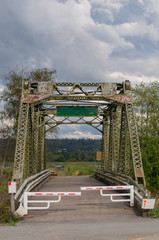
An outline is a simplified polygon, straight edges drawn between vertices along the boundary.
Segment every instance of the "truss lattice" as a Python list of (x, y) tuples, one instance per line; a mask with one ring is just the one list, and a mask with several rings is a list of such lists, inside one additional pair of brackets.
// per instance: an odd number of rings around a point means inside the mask
[[(13, 179), (21, 183), (25, 178), (46, 168), (45, 147), (45, 134), (60, 125), (65, 124), (87, 124), (94, 128), (102, 134), (102, 150), (101, 169), (112, 171), (129, 175), (134, 175), (135, 182), (145, 185), (145, 181), (137, 130), (133, 105), (131, 98), (131, 91), (130, 82), (126, 81), (122, 83), (88, 83), (42, 82), (30, 82), (26, 80), (23, 83), (21, 104), (19, 114), (19, 121), (16, 146), (14, 165)], [(98, 111), (98, 115), (86, 116), (57, 116), (57, 108), (61, 106), (81, 107), (97, 107)]]

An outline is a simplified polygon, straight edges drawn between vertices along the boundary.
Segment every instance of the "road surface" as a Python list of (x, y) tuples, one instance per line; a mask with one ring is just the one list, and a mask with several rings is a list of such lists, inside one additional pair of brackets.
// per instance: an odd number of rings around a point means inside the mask
[[(159, 219), (143, 218), (136, 212), (129, 208), (129, 203), (114, 203), (110, 202), (109, 198), (100, 196), (99, 191), (83, 191), (81, 197), (62, 197), (62, 202), (52, 204), (50, 209), (44, 210), (29, 211), (28, 217), (19, 221), (16, 227), (8, 226), (0, 226), (0, 240), (68, 240), (85, 240), (89, 239), (94, 240), (150, 240), (159, 239)], [(57, 177), (49, 181), (40, 189), (37, 191), (54, 192), (60, 192), (65, 191), (76, 192), (80, 191), (80, 186), (100, 186), (104, 185), (95, 179), (87, 176), (80, 176), (78, 177)]]

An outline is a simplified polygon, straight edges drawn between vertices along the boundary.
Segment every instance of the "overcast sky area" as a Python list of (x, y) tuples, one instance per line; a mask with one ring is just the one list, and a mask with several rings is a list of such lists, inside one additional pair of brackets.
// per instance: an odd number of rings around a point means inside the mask
[[(0, 0), (0, 88), (4, 87), (3, 76), (9, 68), (18, 65), (22, 65), (31, 69), (46, 67), (50, 69), (57, 69), (57, 81), (90, 82), (120, 82), (128, 79), (134, 84), (142, 81), (146, 83), (150, 81), (159, 80), (159, 0), (44, 0), (29, 0), (25, 1), (19, 0)], [(95, 137), (101, 136), (97, 131), (82, 125), (82, 127), (78, 126), (74, 132), (74, 126), (68, 128), (72, 137), (81, 137), (82, 132), (81, 129), (84, 128), (84, 136)], [(60, 137), (68, 137), (67, 133)]]

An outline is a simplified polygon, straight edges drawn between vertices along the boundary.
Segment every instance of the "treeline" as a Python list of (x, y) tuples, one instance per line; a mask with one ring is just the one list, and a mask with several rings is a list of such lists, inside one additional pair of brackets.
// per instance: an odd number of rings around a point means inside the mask
[(64, 152), (72, 153), (76, 153), (80, 151), (83, 152), (94, 152), (101, 151), (101, 145), (102, 143), (100, 139), (97, 140), (93, 139), (47, 139), (46, 142), (48, 150), (53, 153), (58, 153), (63, 151)]
[(67, 161), (71, 162), (80, 161), (91, 162), (96, 160), (96, 153), (97, 151), (101, 151), (101, 146), (102, 142), (101, 140), (83, 139), (48, 139), (46, 140), (47, 152), (47, 161), (63, 162)]
[[(46, 139), (46, 153), (47, 161), (55, 161), (59, 162), (70, 161), (95, 161), (96, 159), (96, 153), (97, 151), (101, 151), (101, 146), (102, 142), (101, 140), (89, 139)], [(11, 139), (8, 143), (8, 148), (6, 148), (7, 142), (6, 144), (6, 140), (2, 139), (0, 139), (0, 162), (4, 161), (4, 157), (5, 158), (5, 162), (13, 162), (14, 156), (15, 144), (15, 140)]]
[[(137, 119), (137, 126), (138, 128), (141, 151), (146, 180), (148, 188), (154, 192), (159, 192), (159, 82), (157, 81), (148, 84), (144, 83), (140, 83), (133, 89), (134, 95), (134, 102)], [(25, 69), (20, 70), (18, 69), (12, 69), (5, 75), (4, 80), (6, 84), (5, 90), (1, 93), (1, 101), (3, 101), (4, 106), (4, 110), (0, 112), (0, 140), (0, 160), (4, 168), (7, 162), (13, 161), (14, 157), (15, 142), (18, 123), (18, 117), (21, 94), (21, 88), (22, 82), (26, 77), (31, 81), (50, 81), (54, 80), (56, 71), (54, 70), (51, 71), (45, 68), (41, 69), (36, 69), (25, 73)], [(67, 139), (59, 140), (47, 139), (47, 161), (95, 161), (96, 152), (101, 150), (101, 140), (87, 140), (81, 139), (77, 140), (73, 139), (74, 140)]]

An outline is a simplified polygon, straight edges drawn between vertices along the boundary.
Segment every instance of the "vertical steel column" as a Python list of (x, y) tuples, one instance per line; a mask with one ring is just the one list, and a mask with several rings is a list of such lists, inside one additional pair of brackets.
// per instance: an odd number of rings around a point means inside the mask
[(43, 116), (41, 119), (41, 168), (42, 170), (46, 169), (46, 164), (45, 149), (45, 120)]
[(30, 110), (29, 113), (29, 122), (28, 120), (29, 124), (29, 175), (35, 174), (34, 173), (34, 152), (33, 154), (34, 149), (33, 146), (34, 148), (33, 141), (33, 120), (32, 116), (34, 113), (32, 106), (31, 106), (29, 110)]
[(39, 147), (38, 151), (38, 155), (37, 170), (38, 172), (44, 169), (44, 165), (45, 151), (45, 141), (44, 143), (45, 139), (44, 140), (45, 136), (45, 130), (44, 119), (45, 118), (41, 117), (39, 119), (39, 142), (38, 147)]
[(126, 109), (125, 104), (122, 108), (121, 119), (121, 128), (120, 143), (119, 160), (119, 165), (118, 170), (119, 168), (119, 173), (123, 173), (124, 174), (130, 175), (130, 169), (131, 163), (130, 158), (131, 160), (130, 151), (130, 147), (129, 134), (127, 120), (126, 113)]
[(132, 103), (127, 103), (126, 106), (126, 112), (128, 121), (128, 125), (130, 137), (130, 141), (131, 147), (132, 156), (134, 171), (135, 179), (137, 183), (142, 184), (145, 186), (145, 180), (143, 168), (141, 154), (139, 141), (137, 127), (136, 123), (134, 110), (133, 105)]
[(34, 132), (33, 136), (34, 140), (33, 139), (34, 145), (34, 157), (35, 173), (39, 172), (38, 171), (38, 167), (39, 153), (39, 115), (37, 107), (35, 110), (34, 108), (34, 123), (33, 134)]
[(102, 148), (103, 147), (102, 151), (103, 167), (106, 171), (107, 170), (109, 169), (109, 141), (110, 125), (110, 116), (108, 116), (106, 120), (105, 118), (103, 121), (103, 144)]
[(113, 170), (112, 166), (113, 160), (113, 133), (112, 135), (113, 131), (113, 114), (111, 109), (110, 114), (110, 119), (109, 134), (109, 155), (108, 166), (108, 170), (112, 171)]
[(125, 113), (125, 174), (127, 175), (131, 175), (133, 178), (134, 174), (132, 170), (133, 170), (132, 156), (131, 153), (130, 136), (130, 135), (128, 127), (128, 122), (126, 112)]
[(28, 131), (28, 120), (29, 104), (21, 102), (19, 116), (19, 120), (17, 136), (16, 146), (14, 162), (13, 175), (13, 180), (15, 180), (21, 182), (22, 182), (24, 175), (24, 166), (26, 154), (25, 152), (26, 150), (27, 139)]
[(101, 166), (100, 166), (103, 171), (104, 167), (104, 126), (102, 126), (103, 131), (102, 132), (102, 146), (101, 159)]
[(25, 154), (24, 171), (24, 178), (26, 178), (31, 175), (34, 174), (34, 166), (33, 161), (34, 163), (33, 154), (33, 139), (32, 122), (32, 109), (29, 105), (28, 120), (27, 134), (26, 143)]
[[(29, 156), (30, 158), (29, 153), (29, 149), (30, 151), (29, 146), (30, 145), (29, 138), (29, 126), (30, 128), (29, 123), (29, 118), (28, 116), (27, 129), (26, 137), (25, 152), (25, 158), (23, 163), (24, 165), (24, 170), (23, 177), (24, 179), (28, 177), (29, 175), (30, 166), (29, 165)], [(30, 108), (29, 111), (30, 113)]]
[(120, 140), (121, 121), (121, 106), (117, 106), (115, 110), (115, 111), (112, 112), (112, 133), (113, 145), (112, 143), (113, 147), (113, 154), (112, 161), (113, 159), (112, 166), (112, 170), (116, 172), (118, 171), (119, 159)]

